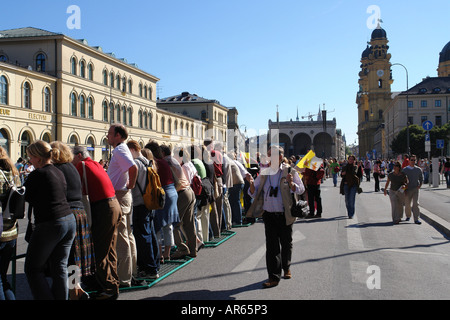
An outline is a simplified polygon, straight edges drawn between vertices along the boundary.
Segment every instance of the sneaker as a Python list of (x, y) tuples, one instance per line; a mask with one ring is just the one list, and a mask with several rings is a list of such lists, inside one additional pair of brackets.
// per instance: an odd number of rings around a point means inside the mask
[(422, 224), (421, 221), (417, 220), (416, 219), (415, 224), (421, 225), (419, 224)]
[(133, 277), (131, 281), (131, 287), (134, 287), (147, 286), (147, 282), (144, 280), (139, 280)]
[(406, 221), (410, 221), (410, 218), (407, 217), (405, 220)]
[(139, 272), (138, 273), (137, 277), (140, 279), (147, 279), (154, 280), (158, 278), (159, 278), (159, 276), (158, 272), (154, 271), (149, 271), (143, 270)]

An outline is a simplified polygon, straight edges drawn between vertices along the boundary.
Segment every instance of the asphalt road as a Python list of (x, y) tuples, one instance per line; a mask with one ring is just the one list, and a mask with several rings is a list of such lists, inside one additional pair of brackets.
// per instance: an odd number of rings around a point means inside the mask
[[(386, 300), (390, 299), (409, 300), (450, 299), (450, 241), (443, 234), (426, 222), (419, 226), (411, 222), (403, 222), (399, 225), (392, 225), (389, 198), (384, 196), (382, 192), (373, 193), (374, 181), (362, 183), (363, 193), (357, 196), (355, 219), (347, 219), (344, 199), (333, 185), (331, 179), (327, 179), (321, 187), (324, 211), (321, 219), (298, 220), (294, 226), (294, 245), (291, 271), (294, 276), (289, 280), (282, 280), (278, 286), (270, 289), (262, 289), (262, 283), (266, 280), (264, 227), (261, 221), (249, 227), (232, 229), (237, 234), (216, 248), (203, 248), (194, 261), (147, 290), (121, 292), (118, 300), (152, 300), (155, 305), (161, 300), (178, 300), (176, 312), (186, 311), (190, 301), (202, 300), (239, 302), (244, 301), (263, 302), (287, 300)], [(450, 215), (448, 201), (450, 194), (450, 189), (437, 192), (430, 190), (421, 190), (420, 205), (437, 214)], [(23, 272), (23, 258), (18, 263), (18, 299), (31, 299)], [(20, 236), (18, 250), (24, 252), (26, 245)], [(384, 188), (385, 179), (380, 185)]]

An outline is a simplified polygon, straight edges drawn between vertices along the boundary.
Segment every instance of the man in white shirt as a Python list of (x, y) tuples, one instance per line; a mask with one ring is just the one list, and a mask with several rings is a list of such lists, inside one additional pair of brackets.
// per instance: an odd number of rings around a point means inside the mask
[(127, 129), (122, 124), (112, 124), (109, 129), (107, 136), (109, 144), (114, 147), (107, 173), (115, 189), (116, 195), (122, 210), (121, 220), (118, 227), (118, 235), (116, 248), (118, 261), (117, 269), (121, 287), (129, 287), (135, 285), (133, 277), (133, 274), (137, 274), (137, 265), (136, 244), (131, 227), (132, 219), (132, 195), (130, 190), (134, 188), (137, 178), (138, 168), (128, 147), (124, 142), (128, 137)]

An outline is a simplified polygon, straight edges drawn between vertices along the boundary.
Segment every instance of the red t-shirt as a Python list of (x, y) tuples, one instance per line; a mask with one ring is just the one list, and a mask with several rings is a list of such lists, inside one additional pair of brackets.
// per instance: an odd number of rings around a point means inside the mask
[[(88, 188), (88, 193), (90, 202), (94, 202), (113, 197), (115, 196), (115, 191), (111, 181), (108, 175), (100, 164), (89, 157), (83, 160), (86, 166), (86, 172)], [(83, 165), (80, 161), (76, 167), (80, 175), (82, 182), (83, 188), (84, 190), (83, 171)]]
[(157, 159), (155, 158), (157, 165), (157, 172), (160, 178), (161, 185), (164, 186), (175, 183), (172, 172), (169, 165), (167, 161), (163, 159)]

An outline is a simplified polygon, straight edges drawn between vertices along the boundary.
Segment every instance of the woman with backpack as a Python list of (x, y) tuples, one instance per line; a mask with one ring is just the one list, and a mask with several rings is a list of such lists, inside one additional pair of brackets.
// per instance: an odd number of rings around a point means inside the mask
[[(3, 220), (2, 212), (2, 208), (0, 208), (0, 300), (15, 300), (15, 296), (7, 279), (7, 273), (11, 259), (15, 249), (18, 235), (17, 222), (15, 219), (7, 219)], [(21, 183), (18, 171), (4, 148), (0, 147), (0, 169), (3, 174), (0, 173), (0, 198), (3, 202), (1, 204), (3, 208), (4, 198), (9, 186), (9, 182), (13, 181), (19, 186)], [(6, 178), (9, 181), (5, 181), (5, 176)]]
[[(164, 160), (160, 145), (156, 141), (152, 140), (144, 146), (145, 148), (150, 150), (152, 153), (157, 166), (157, 172), (160, 178), (161, 184), (164, 189), (166, 196), (164, 207), (155, 211), (155, 217), (154, 224), (155, 230), (159, 244), (159, 249), (161, 257), (161, 263), (170, 260), (170, 255), (171, 247), (175, 245), (174, 235), (173, 231), (174, 225), (176, 225), (180, 222), (177, 204), (178, 198), (178, 194), (175, 188), (175, 181), (172, 172), (168, 163)], [(164, 250), (162, 247), (164, 244)]]

